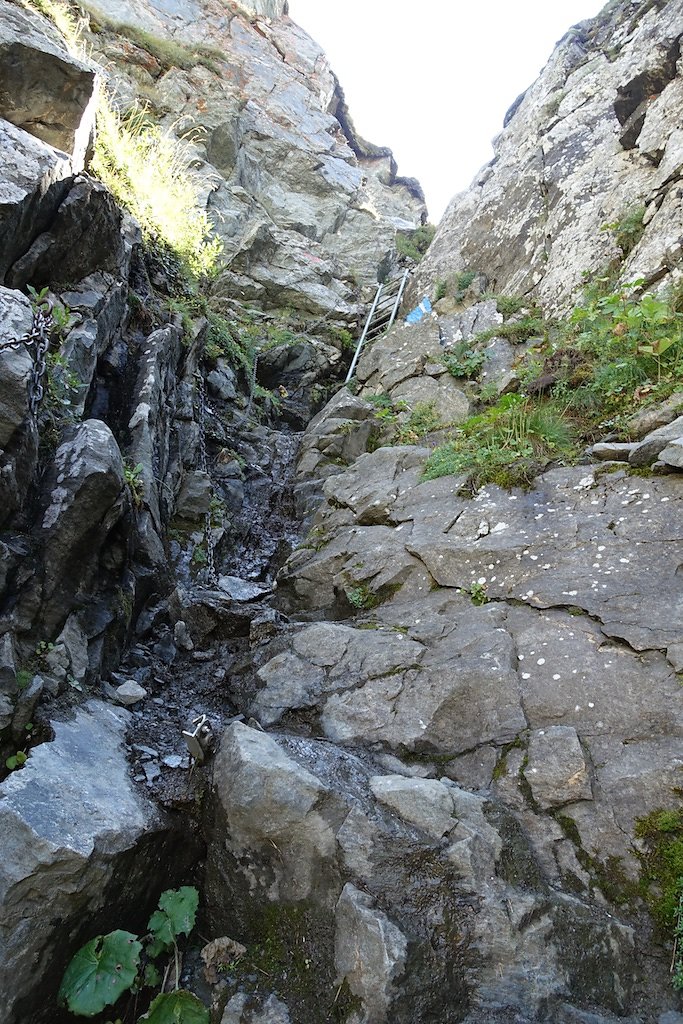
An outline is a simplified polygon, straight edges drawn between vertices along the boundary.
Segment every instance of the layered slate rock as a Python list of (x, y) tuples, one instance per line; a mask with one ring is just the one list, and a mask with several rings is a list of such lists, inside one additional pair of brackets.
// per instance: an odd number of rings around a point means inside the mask
[(0, 398), (0, 448), (5, 449), (12, 436), (23, 421), (28, 411), (28, 382), (32, 364), (30, 356), (25, 347), (10, 348), (9, 345), (23, 338), (31, 329), (33, 319), (31, 305), (28, 299), (19, 292), (0, 287)]
[[(683, 152), (680, 128), (683, 93), (678, 62), (683, 21), (679, 3), (671, 1), (654, 4), (613, 3), (600, 14), (571, 28), (559, 43), (540, 76), (509, 110), (503, 130), (494, 141), (495, 158), (479, 172), (469, 189), (452, 200), (418, 276), (418, 294), (433, 292), (436, 284), (465, 269), (485, 274), (493, 292), (539, 297), (545, 309), (568, 309), (585, 271), (599, 271), (616, 258), (627, 256), (621, 279), (676, 284), (681, 276), (683, 211), (679, 187)], [(601, 229), (642, 208), (644, 232), (630, 254), (619, 251), (612, 232)]]
[(72, 173), (72, 164), (66, 156), (6, 121), (0, 120), (0, 163), (5, 169), (0, 182), (0, 282), (4, 282), (8, 270), (17, 259), (25, 253), (34, 239), (47, 228), (68, 190)]

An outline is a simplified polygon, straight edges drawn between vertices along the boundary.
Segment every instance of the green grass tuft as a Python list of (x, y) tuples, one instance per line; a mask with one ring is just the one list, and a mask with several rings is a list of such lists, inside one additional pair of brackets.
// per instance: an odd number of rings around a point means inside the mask
[(220, 241), (212, 235), (212, 226), (200, 199), (200, 184), (190, 169), (190, 151), (183, 142), (165, 133), (150, 121), (142, 110), (136, 110), (125, 118), (117, 114), (102, 92), (98, 107), (96, 144), (91, 169), (110, 190), (120, 204), (132, 214), (140, 224), (149, 245), (169, 249), (179, 261), (186, 274), (194, 279), (215, 270), (221, 249)]

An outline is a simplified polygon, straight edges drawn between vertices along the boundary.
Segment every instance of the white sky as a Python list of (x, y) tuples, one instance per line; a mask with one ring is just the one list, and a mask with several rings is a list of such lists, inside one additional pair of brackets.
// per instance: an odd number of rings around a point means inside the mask
[(437, 223), (452, 195), (467, 187), (479, 168), (492, 157), (491, 140), (501, 129), (505, 112), (519, 94), (533, 82), (550, 55), (555, 42), (575, 23), (598, 13), (604, 0), (363, 0), (290, 0), (290, 14), (325, 50), (345, 92), (351, 115), (360, 134), (375, 144), (389, 146), (395, 154), (401, 175), (418, 178), (425, 190), (431, 221)]

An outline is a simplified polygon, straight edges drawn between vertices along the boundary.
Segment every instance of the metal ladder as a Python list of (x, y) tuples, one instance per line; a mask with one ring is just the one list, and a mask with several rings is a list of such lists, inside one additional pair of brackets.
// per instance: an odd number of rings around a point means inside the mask
[(347, 384), (352, 378), (363, 347), (366, 341), (374, 339), (393, 325), (397, 315), (410, 272), (406, 270), (402, 275), (379, 285), (345, 381)]

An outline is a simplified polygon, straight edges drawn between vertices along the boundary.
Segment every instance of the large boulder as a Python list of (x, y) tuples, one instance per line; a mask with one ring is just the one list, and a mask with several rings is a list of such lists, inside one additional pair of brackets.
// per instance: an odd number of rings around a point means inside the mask
[(95, 70), (71, 55), (53, 24), (35, 11), (1, 0), (0, 5), (0, 116), (69, 156), (75, 171), (82, 169), (94, 126)]
[(67, 192), (71, 181), (72, 165), (67, 157), (9, 122), (0, 120), (0, 166), (4, 168), (0, 184), (0, 282), (4, 282), (8, 270), (29, 248), (36, 237), (48, 227)]
[(31, 357), (25, 346), (9, 347), (14, 342), (19, 341), (30, 332), (33, 321), (32, 307), (28, 299), (19, 292), (0, 287), (0, 449), (4, 449), (28, 413), (28, 383), (32, 366)]
[[(2, 785), (0, 807), (3, 853), (0, 869), (0, 983), (5, 1024), (22, 1024), (29, 1019), (37, 1024), (54, 1018), (57, 991), (65, 966), (80, 944), (99, 931), (128, 925), (134, 930), (144, 924), (140, 919), (169, 880), (165, 843), (170, 843), (169, 827), (152, 804), (135, 789), (127, 769), (124, 740), (130, 713), (93, 700), (67, 720), (53, 722), (54, 740), (33, 749), (25, 766), (11, 774)], [(140, 910), (133, 912), (122, 903), (121, 897), (139, 899)], [(187, 852), (182, 851), (179, 860), (187, 864)], [(156, 846), (154, 858), (150, 856), (150, 843)]]
[[(48, 634), (64, 622), (78, 593), (83, 594), (101, 582), (102, 567), (100, 563), (106, 543), (128, 506), (123, 461), (118, 445), (109, 427), (100, 420), (87, 420), (65, 433), (45, 480), (42, 515), (36, 528), (36, 539), (41, 546), (43, 558), (38, 577), (40, 585), (41, 618)], [(125, 555), (125, 550), (119, 553), (119, 570)], [(29, 605), (32, 599), (27, 595), (24, 599)]]

